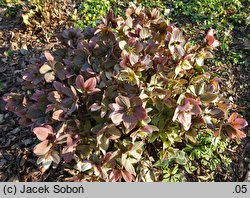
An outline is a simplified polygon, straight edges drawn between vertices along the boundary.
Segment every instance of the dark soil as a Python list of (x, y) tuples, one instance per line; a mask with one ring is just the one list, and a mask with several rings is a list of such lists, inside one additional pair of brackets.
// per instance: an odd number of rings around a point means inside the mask
[[(4, 108), (5, 104), (2, 98), (4, 94), (9, 92), (22, 93), (25, 91), (21, 88), (22, 77), (21, 73), (28, 63), (28, 60), (33, 57), (39, 58), (44, 50), (51, 50), (57, 41), (53, 35), (50, 39), (46, 38), (45, 33), (39, 29), (28, 29), (22, 22), (21, 10), (17, 7), (12, 9), (13, 12), (10, 16), (6, 17), (6, 12), (10, 12), (9, 9), (0, 7), (0, 87), (0, 181), (61, 181), (63, 177), (70, 176), (63, 165), (59, 165), (59, 169), (53, 169), (47, 172), (44, 172), (37, 166), (36, 161), (37, 157), (33, 154), (32, 150), (36, 143), (36, 138), (29, 128), (20, 128), (18, 122), (18, 117), (12, 113), (5, 111)], [(59, 31), (64, 27), (58, 28), (54, 32)], [(7, 52), (9, 56), (5, 56)]]

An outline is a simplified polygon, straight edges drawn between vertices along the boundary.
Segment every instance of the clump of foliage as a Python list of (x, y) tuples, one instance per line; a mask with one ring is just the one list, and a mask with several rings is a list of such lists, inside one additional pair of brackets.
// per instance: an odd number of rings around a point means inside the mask
[[(227, 88), (227, 95), (234, 97), (241, 106), (247, 106), (247, 100), (242, 96), (247, 93), (248, 82), (239, 86), (236, 82), (233, 82), (231, 76), (232, 72), (236, 74), (237, 78), (241, 78), (237, 74), (239, 69), (242, 71), (248, 71), (248, 49), (249, 37), (247, 31), (249, 28), (249, 3), (245, 0), (232, 0), (226, 1), (218, 0), (206, 1), (208, 0), (192, 1), (174, 0), (176, 1), (164, 1), (167, 7), (171, 9), (170, 15), (168, 17), (178, 21), (178, 24), (182, 24), (183, 30), (186, 34), (186, 36), (192, 38), (193, 42), (202, 39), (205, 30), (212, 27), (217, 31), (217, 37), (220, 42), (220, 50), (215, 54), (215, 58), (213, 59), (207, 64), (210, 69), (217, 72), (219, 76), (229, 79), (232, 84), (236, 85), (236, 89)], [(248, 114), (248, 110), (241, 113)]]
[[(181, 9), (183, 15), (188, 16), (195, 22), (200, 23), (206, 23), (208, 26), (211, 21), (217, 20), (219, 22), (226, 16), (224, 15), (237, 13), (239, 9), (241, 9), (243, 5), (242, 6), (241, 0), (229, 0), (225, 1), (221, 0), (208, 0), (192, 1), (175, 0), (172, 4), (173, 8), (180, 9)], [(167, 1), (164, 3), (171, 5), (171, 3)], [(174, 13), (177, 14), (179, 13)]]
[(129, 6), (129, 2), (132, 2), (137, 5), (141, 5), (146, 8), (148, 9), (152, 9), (156, 8), (160, 9), (160, 11), (164, 12), (165, 8), (165, 7), (164, 3), (160, 0), (135, 0), (131, 1), (127, 0), (122, 1), (116, 0), (112, 0), (111, 3), (113, 11), (114, 9), (114, 14), (117, 16), (125, 16), (125, 11), (128, 6)]
[(86, 28), (88, 26), (92, 26), (92, 27), (96, 26), (97, 20), (101, 20), (102, 17), (105, 16), (108, 11), (111, 7), (111, 1), (107, 0), (89, 0), (82, 2), (79, 6), (78, 11), (78, 15), (80, 15), (83, 17), (79, 17), (82, 19), (77, 20), (74, 25), (76, 29), (77, 28), (83, 29)]
[(188, 23), (192, 24), (190, 28), (186, 31), (194, 35), (197, 29), (204, 30), (212, 27), (218, 31), (218, 38), (221, 42), (221, 46), (220, 46), (222, 50), (228, 52), (230, 44), (232, 44), (232, 40), (231, 36), (235, 25), (246, 25), (248, 16), (247, 12), (242, 11), (246, 9), (244, 5), (244, 0), (226, 0), (228, 1), (220, 0), (212, 0), (190, 1), (176, 0), (174, 1), (164, 1), (167, 7), (171, 8), (173, 10), (170, 14), (171, 17), (176, 18), (183, 19), (184, 24)]
[(60, 43), (53, 52), (45, 52), (43, 59), (33, 59), (23, 73), (23, 88), (27, 90), (27, 94), (10, 93), (5, 95), (6, 109), (15, 113), (20, 117), (19, 122), (21, 126), (30, 126), (40, 142), (34, 147), (34, 153), (39, 156), (38, 161), (47, 170), (52, 164), (55, 168), (61, 160), (74, 165), (79, 172), (72, 180), (77, 181), (160, 181), (213, 180), (217, 170), (221, 166), (228, 167), (230, 161), (225, 154), (229, 139), (240, 139), (246, 136), (242, 129), (248, 124), (237, 112), (231, 112), (231, 103), (223, 94), (220, 89), (221, 79), (205, 70), (206, 60), (213, 57), (215, 48), (220, 44), (215, 37), (213, 28), (209, 30), (203, 44), (195, 45), (185, 39), (181, 29), (163, 20), (158, 9), (150, 11), (131, 3), (126, 12), (126, 17), (115, 18), (113, 12), (109, 11), (102, 23), (94, 28), (88, 27), (82, 32), (78, 29), (65, 29), (59, 37)]
[(77, 15), (78, 20), (75, 21), (74, 26), (76, 28), (83, 29), (87, 27), (88, 26), (95, 27), (101, 20), (105, 16), (108, 11), (108, 10), (112, 9), (116, 17), (117, 16), (125, 16), (125, 11), (129, 4), (129, 2), (132, 2), (136, 4), (140, 4), (148, 9), (159, 8), (160, 8), (163, 12), (165, 7), (161, 0), (136, 0), (132, 1), (124, 0), (126, 1), (114, 0), (86, 0), (80, 4)]

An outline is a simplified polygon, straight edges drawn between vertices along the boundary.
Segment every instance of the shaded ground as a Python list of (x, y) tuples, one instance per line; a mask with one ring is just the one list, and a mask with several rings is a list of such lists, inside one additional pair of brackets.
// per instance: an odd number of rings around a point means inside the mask
[[(57, 42), (54, 37), (46, 38), (42, 32), (38, 30), (29, 30), (22, 24), (21, 13), (18, 9), (9, 17), (5, 17), (7, 9), (0, 7), (0, 96), (0, 181), (63, 181), (67, 178), (75, 174), (73, 170), (69, 170), (64, 164), (60, 164), (56, 170), (51, 169), (46, 172), (42, 172), (36, 164), (36, 156), (33, 155), (32, 150), (36, 143), (36, 138), (29, 129), (20, 129), (16, 117), (12, 113), (4, 111), (4, 103), (1, 97), (6, 93), (11, 92), (22, 93), (21, 84), (22, 79), (21, 72), (25, 67), (31, 57), (41, 57), (42, 51), (52, 49), (54, 44)], [(250, 51), (246, 48), (245, 56), (241, 57), (245, 62), (245, 66), (234, 67), (224, 68), (228, 70), (228, 82), (226, 82), (237, 94), (232, 94), (241, 108), (237, 107), (237, 110), (242, 112), (246, 117), (249, 124), (250, 122), (250, 73), (249, 58), (246, 54)], [(231, 157), (233, 161), (232, 166), (232, 173), (228, 181), (250, 181), (250, 176), (248, 173), (248, 164), (246, 158), (250, 158), (250, 133), (248, 127), (248, 136), (236, 150), (233, 146), (228, 153)], [(233, 48), (236, 51), (248, 44), (249, 40), (245, 40), (240, 38), (247, 38), (246, 29), (239, 29), (234, 34), (237, 39)], [(220, 182), (223, 178), (218, 175), (215, 179)], [(55, 28), (59, 31), (60, 28)]]
[[(4, 110), (5, 105), (2, 97), (5, 93), (12, 92), (20, 93), (24, 92), (21, 88), (22, 77), (20, 72), (27, 66), (29, 58), (41, 56), (42, 51), (52, 49), (54, 44), (56, 44), (56, 40), (53, 36), (49, 39), (44, 36), (44, 33), (38, 30), (28, 30), (22, 23), (21, 12), (17, 7), (14, 13), (8, 17), (6, 17), (7, 8), (0, 8), (0, 84), (0, 162), (0, 181), (60, 181), (62, 176), (66, 177), (70, 175), (63, 171), (67, 169), (61, 165), (59, 170), (54, 170), (44, 173), (40, 170), (36, 163), (36, 156), (33, 155), (32, 150), (36, 143), (36, 138), (30, 130), (31, 129), (20, 128), (18, 124), (18, 118), (14, 114)], [(60, 31), (60, 27), (56, 30)]]

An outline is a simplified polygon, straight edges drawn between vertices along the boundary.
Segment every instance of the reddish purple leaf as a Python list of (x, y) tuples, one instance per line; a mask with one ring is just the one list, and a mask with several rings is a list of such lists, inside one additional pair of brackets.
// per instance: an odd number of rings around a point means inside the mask
[(122, 120), (123, 115), (123, 111), (113, 111), (110, 115), (110, 117), (113, 123), (117, 125), (121, 123), (123, 119)]
[(93, 103), (89, 108), (92, 110), (90, 111), (97, 111), (101, 109), (103, 107), (97, 103)]
[(127, 171), (126, 170), (122, 170), (121, 172), (122, 176), (126, 182), (132, 182), (133, 180), (133, 175)]
[(66, 162), (68, 163), (69, 162), (74, 159), (74, 153), (72, 152), (67, 152), (65, 149), (64, 147), (61, 155), (65, 161)]
[(209, 46), (214, 47), (218, 47), (220, 43), (219, 42), (219, 41), (215, 39), (214, 34), (214, 30), (212, 29), (210, 29), (207, 34), (206, 38)]
[(109, 182), (116, 182), (122, 178), (122, 174), (120, 170), (112, 170), (109, 175)]
[(246, 136), (246, 134), (242, 131), (238, 129), (241, 129), (248, 125), (247, 121), (244, 119), (239, 117), (238, 113), (234, 112), (229, 118), (228, 120), (228, 124), (226, 126), (226, 131), (228, 136), (232, 139), (237, 138), (235, 137), (240, 138), (245, 138)]
[(41, 127), (37, 127), (33, 129), (33, 131), (36, 135), (39, 140), (42, 141), (46, 140), (49, 135), (49, 134), (53, 134), (53, 130), (49, 129), (50, 128)]
[(118, 96), (118, 98), (117, 96), (115, 100), (116, 102), (116, 103), (122, 107), (130, 107), (130, 101), (128, 97), (122, 96)]
[(149, 133), (151, 134), (154, 130), (153, 129), (150, 125), (147, 125), (140, 128), (140, 129), (142, 132)]
[(69, 150), (73, 151), (73, 149), (75, 145), (73, 140), (72, 137), (69, 136), (67, 139), (67, 145), (69, 149)]
[(60, 93), (64, 92), (62, 90), (64, 86), (63, 85), (63, 84), (57, 81), (54, 81), (53, 84), (54, 88)]
[(47, 107), (45, 111), (45, 113), (47, 113), (51, 111), (55, 108), (55, 105), (53, 104), (49, 104), (51, 105), (47, 105)]
[(62, 63), (57, 62), (54, 66), (54, 70), (56, 74), (57, 77), (61, 80), (65, 80), (66, 76), (66, 74), (64, 66)]
[(114, 156), (112, 152), (107, 152), (104, 156), (102, 160), (103, 164), (104, 164), (110, 161)]
[(77, 87), (77, 88), (82, 89), (84, 89), (84, 79), (82, 75), (78, 75), (76, 78), (75, 82)]
[(232, 124), (232, 126), (236, 129), (241, 129), (247, 126), (248, 124), (246, 120), (242, 118), (236, 118)]
[(44, 91), (36, 90), (35, 93), (29, 98), (35, 101), (37, 101), (45, 94)]
[(91, 78), (90, 78), (84, 82), (84, 89), (88, 92), (90, 92), (94, 90), (96, 86), (96, 82), (97, 84), (96, 79), (97, 78), (93, 77)]
[(53, 84), (54, 88), (58, 91), (58, 93), (67, 95), (68, 96), (72, 98), (76, 95), (73, 95), (77, 93), (75, 91), (72, 85), (71, 88), (67, 87), (61, 83), (57, 81), (54, 81)]
[(134, 115), (138, 120), (142, 120), (146, 118), (147, 116), (146, 110), (141, 106), (136, 106), (134, 109)]
[(179, 122), (183, 125), (183, 127), (186, 131), (190, 129), (191, 123), (191, 117), (192, 115), (190, 113), (182, 112), (180, 114), (179, 112), (178, 118)]
[(54, 61), (54, 57), (48, 52), (44, 52), (46, 59), (51, 62)]
[(44, 155), (49, 152), (50, 148), (51, 150), (52, 144), (48, 141), (50, 140), (46, 140), (42, 142), (35, 146), (33, 152), (37, 155)]
[(131, 130), (136, 126), (138, 119), (133, 115), (129, 115), (131, 116), (123, 116), (123, 123), (126, 128), (130, 130)]

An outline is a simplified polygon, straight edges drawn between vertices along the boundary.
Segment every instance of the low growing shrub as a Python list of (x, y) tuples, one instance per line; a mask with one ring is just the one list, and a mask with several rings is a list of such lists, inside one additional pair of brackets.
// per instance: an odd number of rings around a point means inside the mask
[(82, 32), (78, 29), (66, 29), (59, 36), (60, 43), (53, 52), (44, 52), (45, 58), (32, 60), (23, 73), (23, 86), (27, 94), (10, 93), (5, 95), (6, 109), (15, 113), (20, 117), (19, 122), (21, 126), (30, 127), (40, 142), (34, 147), (34, 153), (39, 156), (37, 162), (47, 169), (52, 165), (56, 167), (61, 160), (74, 165), (79, 172), (73, 181), (174, 181), (197, 180), (213, 180), (219, 167), (228, 167), (230, 160), (225, 154), (230, 138), (239, 140), (247, 135), (242, 130), (248, 123), (237, 113), (230, 110), (232, 103), (220, 92), (221, 80), (205, 70), (206, 59), (213, 57), (214, 50), (219, 44), (214, 35), (214, 30), (210, 29), (202, 45), (194, 45), (184, 38), (181, 29), (164, 21), (159, 15), (159, 10), (155, 9), (151, 11), (130, 3), (130, 7), (126, 11), (126, 17), (115, 18), (110, 10), (101, 24), (94, 28), (88, 27)]

